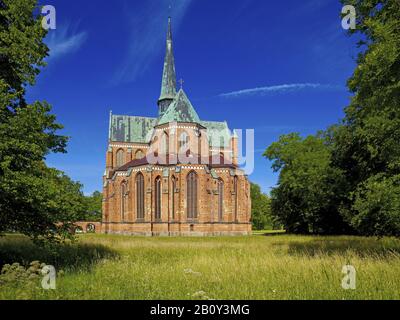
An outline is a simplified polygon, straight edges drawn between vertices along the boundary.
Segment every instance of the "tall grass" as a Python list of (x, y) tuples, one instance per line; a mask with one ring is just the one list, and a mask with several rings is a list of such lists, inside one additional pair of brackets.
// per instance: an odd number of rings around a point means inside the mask
[[(61, 247), (56, 255), (35, 247), (23, 237), (8, 236), (0, 240), (0, 257), (3, 262), (3, 254), (14, 262), (26, 262), (33, 260), (55, 264), (57, 269), (62, 268), (65, 274), (57, 277), (57, 290), (44, 290), (38, 287), (26, 293), (11, 285), (0, 287), (0, 299), (196, 299), (200, 298), (221, 299), (400, 299), (400, 240), (392, 238), (380, 239), (342, 236), (338, 237), (323, 237), (280, 235), (268, 236), (197, 238), (152, 238), (104, 235), (81, 235), (77, 243)], [(356, 290), (346, 290), (342, 288), (342, 266), (351, 264), (356, 268)]]

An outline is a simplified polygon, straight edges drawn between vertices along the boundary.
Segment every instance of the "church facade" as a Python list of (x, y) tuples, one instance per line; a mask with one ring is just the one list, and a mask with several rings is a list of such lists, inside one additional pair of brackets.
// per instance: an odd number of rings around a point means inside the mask
[(171, 18), (168, 23), (165, 60), (162, 77), (161, 92), (158, 102), (158, 118), (110, 114), (108, 148), (106, 154), (106, 168), (103, 180), (103, 213), (101, 229), (103, 233), (142, 235), (246, 235), (251, 233), (250, 211), (251, 213), (250, 184), (244, 172), (238, 166), (238, 139), (234, 132), (230, 131), (226, 122), (204, 121), (200, 118), (183, 89), (177, 90), (172, 38)]

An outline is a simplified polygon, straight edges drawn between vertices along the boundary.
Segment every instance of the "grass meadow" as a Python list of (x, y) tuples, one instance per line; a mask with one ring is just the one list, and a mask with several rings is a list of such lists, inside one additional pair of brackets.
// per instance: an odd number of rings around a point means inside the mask
[[(26, 237), (18, 235), (7, 235), (0, 238), (0, 265), (17, 262), (27, 267), (34, 260), (54, 265), (58, 272), (55, 290), (43, 290), (38, 279), (23, 281), (14, 280), (0, 281), (0, 299), (187, 299), (374, 299), (400, 299), (400, 240), (392, 238), (381, 239), (345, 236), (329, 237), (258, 233), (248, 237), (209, 237), (205, 238), (171, 237), (156, 237), (152, 238), (93, 234), (80, 235), (74, 243), (68, 243), (52, 249), (35, 247)], [(344, 290), (341, 285), (343, 276), (341, 268), (345, 265), (355, 266), (356, 272), (356, 290)]]

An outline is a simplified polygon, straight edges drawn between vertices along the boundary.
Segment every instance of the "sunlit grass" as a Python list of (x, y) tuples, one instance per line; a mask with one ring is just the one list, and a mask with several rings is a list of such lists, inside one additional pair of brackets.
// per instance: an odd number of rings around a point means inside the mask
[[(214, 299), (400, 299), (400, 240), (391, 238), (381, 239), (343, 236), (335, 237), (296, 236), (283, 234), (269, 235), (261, 234), (247, 237), (181, 238), (155, 238), (101, 235), (81, 235), (76, 244), (67, 245), (52, 253), (35, 248), (25, 238), (18, 236), (8, 236), (0, 239), (0, 257), (3, 262), (27, 262), (33, 260), (54, 264), (58, 270), (63, 269), (63, 275), (57, 277), (57, 290), (44, 290), (40, 288), (30, 288), (27, 293), (23, 288), (8, 285), (0, 287), (0, 299), (175, 299), (195, 299), (200, 297)], [(356, 290), (344, 290), (341, 286), (343, 265), (352, 265), (357, 269)]]

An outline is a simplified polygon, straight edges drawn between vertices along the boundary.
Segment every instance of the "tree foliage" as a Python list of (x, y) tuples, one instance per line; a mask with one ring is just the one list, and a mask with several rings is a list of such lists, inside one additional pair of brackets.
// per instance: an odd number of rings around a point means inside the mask
[[(358, 16), (357, 23), (357, 29), (351, 32), (360, 34), (364, 39), (359, 43), (362, 49), (357, 60), (357, 67), (348, 82), (348, 86), (353, 95), (350, 105), (345, 110), (345, 116), (342, 127), (336, 133), (333, 153), (332, 157), (334, 165), (342, 169), (350, 185), (348, 200), (342, 211), (351, 225), (358, 229), (362, 234), (375, 235), (396, 235), (400, 233), (399, 225), (395, 223), (396, 219), (400, 219), (400, 211), (397, 209), (397, 218), (394, 217), (397, 205), (400, 200), (398, 192), (399, 182), (397, 177), (400, 173), (400, 14), (400, 2), (395, 0), (378, 1), (374, 0), (365, 1), (350, 1), (355, 5)], [(391, 201), (385, 205), (376, 203), (378, 198)], [(391, 186), (389, 190), (383, 191), (384, 186)]]
[(252, 213), (251, 211), (252, 219), (252, 225), (255, 230), (273, 229), (274, 225), (271, 214), (271, 203), (270, 199), (267, 194), (262, 193), (260, 186), (251, 182), (251, 191)]
[(347, 212), (350, 223), (362, 234), (367, 235), (375, 235), (380, 236), (385, 235), (400, 236), (400, 175), (390, 177), (386, 177), (378, 174), (373, 176), (358, 186), (357, 190), (352, 194), (354, 202), (352, 207), (352, 211), (344, 211), (345, 215)]
[(45, 65), (43, 60), (48, 52), (47, 46), (43, 43), (43, 39), (46, 34), (46, 30), (42, 28), (40, 15), (34, 15), (33, 12), (38, 11), (36, 0), (0, 0), (0, 73), (1, 105), (11, 107), (20, 106), (24, 104), (25, 85), (34, 85), (36, 76), (40, 73), (40, 67)]
[(0, 231), (17, 231), (28, 235), (35, 239), (59, 239), (69, 235), (71, 224), (84, 210), (83, 196), (81, 190), (81, 185), (70, 180), (64, 173), (46, 166), (44, 157), (52, 152), (66, 152), (67, 137), (57, 134), (62, 127), (56, 120), (48, 103), (38, 101), (28, 104), (24, 97), (26, 86), (35, 84), (35, 79), (44, 65), (44, 59), (47, 55), (48, 49), (43, 40), (47, 32), (41, 27), (41, 17), (35, 0), (0, 0)]
[(90, 196), (85, 196), (85, 213), (83, 217), (79, 220), (90, 221), (101, 221), (102, 217), (102, 203), (103, 197), (102, 193), (98, 191), (94, 191)]
[(272, 212), (291, 232), (335, 233), (350, 232), (354, 231), (366, 235), (400, 235), (400, 192), (400, 7), (400, 2), (396, 0), (347, 0), (342, 3), (354, 5), (357, 15), (357, 29), (350, 30), (350, 34), (357, 34), (363, 39), (359, 42), (360, 50), (357, 60), (357, 67), (348, 82), (349, 89), (353, 94), (350, 104), (345, 109), (345, 116), (342, 122), (317, 135), (301, 139), (299, 135), (293, 134), (281, 137), (279, 141), (271, 145), (264, 155), (273, 161), (273, 169), (280, 172), (279, 185), (272, 193)]
[(323, 138), (318, 136), (310, 136), (303, 139), (297, 133), (281, 136), (278, 142), (273, 143), (263, 155), (273, 161), (272, 168), (276, 171), (280, 171), (279, 184), (272, 192), (272, 211), (274, 215), (285, 227), (288, 232), (301, 233), (340, 233), (349, 232), (342, 218), (338, 213), (337, 203), (340, 202), (340, 193), (338, 189), (345, 184), (341, 171), (331, 166), (330, 149)]

